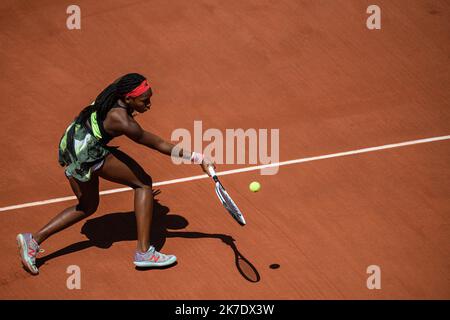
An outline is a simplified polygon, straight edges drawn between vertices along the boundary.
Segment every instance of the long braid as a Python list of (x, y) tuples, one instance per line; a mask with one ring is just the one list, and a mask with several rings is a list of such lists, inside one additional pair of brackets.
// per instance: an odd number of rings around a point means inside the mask
[(74, 136), (76, 124), (84, 125), (93, 112), (97, 112), (97, 120), (101, 122), (105, 119), (107, 114), (120, 98), (122, 98), (128, 93), (140, 85), (146, 78), (138, 73), (130, 73), (121, 77), (112, 83), (101, 92), (96, 98), (94, 103), (84, 108), (74, 120), (75, 124), (70, 129), (67, 136), (68, 140), (68, 148), (72, 154), (76, 158), (74, 147)]
[(139, 74), (135, 73), (131, 73), (125, 75), (118, 79), (103, 90), (97, 97), (93, 105), (88, 106), (82, 110), (75, 120), (78, 123), (84, 123), (91, 113), (97, 111), (98, 113), (98, 118), (103, 121), (109, 111), (119, 99), (123, 97), (142, 83), (145, 79), (145, 77)]

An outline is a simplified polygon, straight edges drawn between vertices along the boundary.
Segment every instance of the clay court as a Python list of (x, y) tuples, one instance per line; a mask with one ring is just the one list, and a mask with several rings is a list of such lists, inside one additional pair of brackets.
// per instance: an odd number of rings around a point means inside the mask
[[(1, 132), (0, 233), (2, 256), (0, 267), (0, 299), (450, 299), (450, 2), (442, 0), (318, 0), (172, 1), (80, 0), (76, 3), (81, 9), (81, 30), (67, 30), (66, 23), (69, 2), (9, 0), (0, 3), (0, 58)], [(101, 191), (120, 191), (101, 195), (97, 213), (42, 243), (45, 252), (39, 256), (40, 275), (34, 277), (22, 269), (15, 239), (17, 232), (34, 232), (67, 206), (76, 204), (71, 189), (57, 160), (58, 142), (69, 122), (111, 82), (127, 72), (139, 72), (149, 77), (154, 91), (152, 111), (136, 118), (142, 127), (168, 140), (176, 128), (192, 129), (195, 120), (202, 120), (204, 128), (280, 129), (280, 162), (299, 160), (280, 166), (277, 175), (260, 175), (260, 170), (237, 171), (259, 165), (217, 165), (218, 172), (234, 170), (220, 179), (247, 218), (244, 228), (231, 219), (216, 197), (211, 178), (166, 182), (203, 174), (197, 165), (174, 165), (168, 157), (120, 137), (112, 142), (142, 165), (153, 178), (156, 202), (152, 238), (158, 249), (178, 255), (177, 265), (159, 270), (136, 270), (132, 262), (136, 241), (132, 190), (116, 190), (123, 186), (101, 180)], [(368, 30), (366, 7), (376, 3), (381, 9), (381, 30)], [(381, 289), (367, 289), (368, 267), (374, 265), (381, 267)], [(68, 266), (77, 265), (81, 271), (81, 289), (67, 289)], [(262, 188), (258, 193), (248, 191), (250, 181), (260, 181)]]

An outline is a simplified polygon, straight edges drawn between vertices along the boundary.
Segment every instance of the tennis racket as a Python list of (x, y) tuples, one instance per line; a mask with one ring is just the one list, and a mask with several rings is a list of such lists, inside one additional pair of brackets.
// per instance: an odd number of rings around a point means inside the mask
[(240, 210), (229, 195), (219, 180), (217, 176), (213, 167), (208, 165), (208, 171), (215, 183), (215, 191), (219, 199), (225, 208), (238, 223), (243, 226), (246, 224), (244, 217)]

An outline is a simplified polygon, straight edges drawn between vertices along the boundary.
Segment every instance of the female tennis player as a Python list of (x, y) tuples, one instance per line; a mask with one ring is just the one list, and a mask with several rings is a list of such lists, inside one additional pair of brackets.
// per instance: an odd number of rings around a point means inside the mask
[(23, 233), (16, 235), (22, 262), (26, 270), (33, 274), (37, 274), (36, 257), (39, 252), (41, 243), (54, 234), (93, 214), (97, 209), (99, 202), (99, 177), (134, 188), (134, 208), (137, 225), (137, 247), (134, 258), (134, 264), (139, 267), (161, 267), (173, 264), (176, 260), (176, 256), (159, 253), (150, 243), (150, 231), (153, 207), (152, 179), (137, 162), (122, 152), (107, 145), (113, 138), (123, 135), (138, 143), (167, 155), (188, 159), (194, 163), (200, 164), (204, 172), (208, 173), (208, 166), (214, 166), (213, 162), (199, 153), (184, 150), (143, 129), (132, 117), (138, 113), (143, 113), (150, 109), (152, 90), (146, 78), (139, 74), (131, 73), (121, 77), (102, 91), (91, 105), (84, 108), (66, 130), (60, 141), (59, 148), (59, 162), (65, 169), (65, 174), (79, 203), (62, 211), (40, 230), (34, 233)]

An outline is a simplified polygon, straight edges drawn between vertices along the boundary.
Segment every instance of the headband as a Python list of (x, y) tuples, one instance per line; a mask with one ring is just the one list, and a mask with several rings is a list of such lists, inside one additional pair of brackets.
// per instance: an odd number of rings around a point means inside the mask
[(141, 84), (130, 92), (125, 95), (125, 97), (130, 97), (134, 98), (139, 96), (147, 91), (150, 87), (150, 86), (147, 81), (148, 80), (144, 80)]

